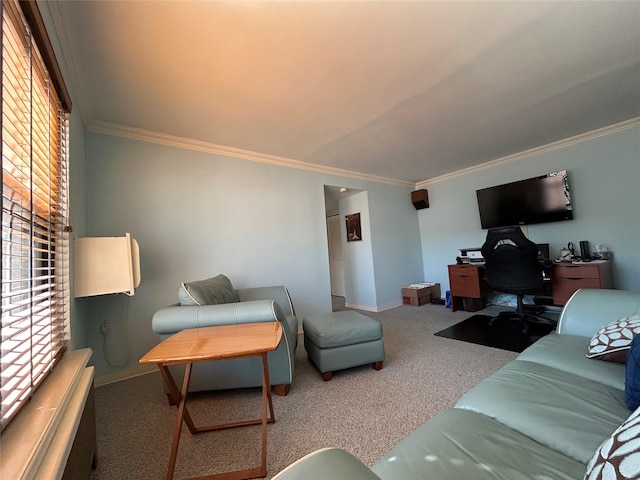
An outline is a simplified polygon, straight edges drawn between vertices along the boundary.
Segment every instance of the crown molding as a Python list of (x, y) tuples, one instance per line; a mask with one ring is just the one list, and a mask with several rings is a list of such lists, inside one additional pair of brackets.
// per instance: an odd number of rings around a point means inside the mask
[(416, 183), (372, 175), (331, 167), (308, 163), (288, 158), (261, 153), (163, 133), (101, 121), (95, 121), (88, 124), (87, 131), (179, 148), (284, 167), (372, 182), (388, 184), (419, 189), (437, 183), (470, 174), (497, 166), (560, 149), (632, 128), (640, 125), (640, 116), (635, 118), (538, 147), (490, 161), (485, 163)]
[(81, 121), (85, 124), (86, 113), (83, 106), (89, 104), (83, 101), (86, 97), (82, 82), (78, 82), (79, 77), (77, 68), (71, 53), (70, 42), (68, 34), (70, 30), (67, 26), (69, 22), (58, 2), (38, 2), (39, 8), (46, 8), (53, 24), (53, 28), (49, 35), (55, 37), (60, 48), (59, 52), (62, 57), (64, 67), (69, 74), (64, 78), (71, 86), (71, 96), (74, 103), (74, 109), (79, 109)]
[(550, 152), (559, 149), (564, 148), (597, 138), (629, 129), (640, 125), (640, 117), (636, 117), (631, 119), (605, 127), (571, 137), (542, 146), (533, 148), (525, 151), (500, 158), (478, 165), (416, 183), (415, 188), (418, 189), (437, 183), (459, 177), (507, 163), (524, 159), (532, 156)]
[(178, 148), (269, 164), (284, 167), (331, 175), (356, 179), (360, 180), (414, 188), (415, 183), (360, 173), (337, 168), (313, 164), (287, 158), (212, 143), (198, 140), (181, 137), (102, 121), (94, 121), (88, 125), (87, 130), (92, 132), (121, 137), (149, 143), (159, 144)]

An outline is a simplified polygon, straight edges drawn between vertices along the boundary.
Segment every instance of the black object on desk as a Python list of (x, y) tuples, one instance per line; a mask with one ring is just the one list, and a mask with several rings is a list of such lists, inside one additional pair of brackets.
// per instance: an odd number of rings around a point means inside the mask
[(581, 257), (584, 262), (588, 262), (591, 261), (591, 255), (590, 251), (589, 242), (587, 241), (580, 241), (580, 247)]

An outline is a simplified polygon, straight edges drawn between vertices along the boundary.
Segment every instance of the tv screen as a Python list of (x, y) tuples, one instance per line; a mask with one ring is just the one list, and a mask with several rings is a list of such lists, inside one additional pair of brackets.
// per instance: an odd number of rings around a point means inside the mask
[(569, 220), (573, 219), (572, 205), (567, 175), (567, 171), (559, 171), (550, 174), (497, 186), (481, 189), (476, 191), (482, 229), (511, 225), (531, 224)]

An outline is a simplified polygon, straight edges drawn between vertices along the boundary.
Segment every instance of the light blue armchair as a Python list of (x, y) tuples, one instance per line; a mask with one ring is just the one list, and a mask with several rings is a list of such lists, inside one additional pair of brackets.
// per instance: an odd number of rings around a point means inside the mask
[[(283, 328), (283, 336), (281, 342), (276, 350), (268, 353), (269, 378), (275, 393), (282, 396), (287, 395), (294, 376), (294, 365), (298, 336), (298, 321), (288, 290), (283, 286), (275, 286), (239, 289), (234, 289), (226, 276), (219, 275), (211, 279), (181, 285), (179, 292), (180, 303), (160, 309), (154, 315), (152, 321), (152, 329), (162, 340), (184, 329), (227, 324), (280, 321)], [(189, 392), (254, 387), (262, 386), (262, 364), (259, 357), (195, 363), (193, 367), (189, 388)], [(181, 384), (185, 367), (170, 367), (177, 384)]]

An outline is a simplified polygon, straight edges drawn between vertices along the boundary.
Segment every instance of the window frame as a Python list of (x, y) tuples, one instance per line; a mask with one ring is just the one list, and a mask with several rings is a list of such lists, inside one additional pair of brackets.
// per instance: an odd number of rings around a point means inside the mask
[[(3, 431), (29, 400), (60, 358), (66, 348), (64, 329), (68, 324), (69, 282), (69, 248), (67, 219), (68, 207), (68, 150), (70, 99), (41, 15), (35, 0), (3, 0), (0, 9), (2, 28), (0, 39), (3, 53), (2, 68), (3, 97), (6, 91), (15, 94), (8, 99), (3, 98), (0, 109), (2, 124), (1, 134), (2, 186), (2, 322), (0, 326), (2, 352), (0, 356), (0, 422)], [(5, 62), (5, 51), (14, 55)], [(22, 70), (9, 70), (18, 65)]]

